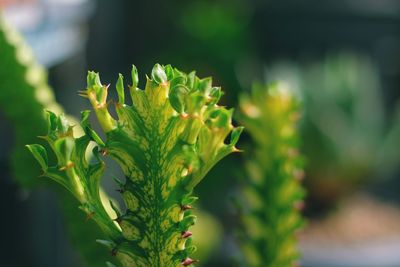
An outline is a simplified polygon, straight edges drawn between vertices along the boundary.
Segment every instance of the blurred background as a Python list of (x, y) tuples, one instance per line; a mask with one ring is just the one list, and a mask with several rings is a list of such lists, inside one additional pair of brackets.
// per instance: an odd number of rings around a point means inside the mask
[[(214, 84), (221, 85), (226, 94), (221, 101), (228, 106), (235, 107), (240, 93), (251, 89), (253, 82), (263, 83), (277, 81), (287, 84), (303, 102), (303, 118), (299, 127), (302, 139), (302, 150), (307, 159), (305, 185), (308, 191), (305, 213), (310, 222), (301, 236), (302, 266), (365, 266), (400, 266), (400, 192), (400, 2), (395, 0), (337, 0), (333, 1), (299, 0), (160, 1), (98, 0), (0, 0), (0, 6), (6, 21), (18, 29), (27, 40), (39, 62), (48, 69), (50, 85), (54, 88), (57, 101), (62, 104), (68, 113), (78, 117), (81, 110), (88, 107), (85, 99), (77, 97), (77, 91), (85, 87), (87, 69), (100, 72), (104, 83), (115, 83), (119, 71), (128, 78), (132, 63), (137, 65), (143, 88), (144, 77), (155, 63), (170, 64), (188, 72), (195, 69), (199, 77), (212, 76)], [(1, 219), (0, 266), (8, 267), (31, 266), (81, 266), (80, 259), (70, 242), (52, 191), (43, 187), (27, 190), (18, 186), (10, 175), (8, 160), (12, 146), (13, 132), (8, 121), (0, 114), (1, 155), (0, 203)], [(223, 160), (200, 185), (197, 192), (201, 207), (208, 213), (217, 238), (211, 242), (213, 247), (202, 262), (204, 266), (233, 266), (237, 252), (234, 237), (235, 211), (230, 202), (238, 187), (239, 167), (246, 153), (240, 156), (235, 155)], [(111, 193), (115, 188), (106, 181), (105, 185)], [(246, 134), (241, 141), (244, 147), (249, 138)]]

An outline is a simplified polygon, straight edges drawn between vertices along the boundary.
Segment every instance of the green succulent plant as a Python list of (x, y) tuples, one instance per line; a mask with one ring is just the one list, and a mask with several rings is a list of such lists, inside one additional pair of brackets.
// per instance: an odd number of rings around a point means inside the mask
[(242, 191), (241, 224), (239, 239), (239, 244), (243, 253), (245, 266), (282, 267), (295, 266), (298, 255), (296, 232), (305, 224), (300, 212), (305, 192), (300, 182), (304, 174), (303, 169), (303, 159), (298, 150), (299, 142), (296, 123), (299, 117), (299, 104), (289, 90), (278, 84), (272, 84), (267, 86), (255, 86), (251, 93), (241, 95), (239, 103), (240, 109), (238, 116), (239, 121), (243, 124), (253, 141), (252, 150), (252, 156), (246, 163), (246, 177), (243, 181)]
[[(108, 240), (98, 240), (110, 249), (123, 266), (188, 266), (197, 261), (189, 257), (195, 249), (191, 242), (189, 227), (195, 223), (196, 219), (191, 210), (193, 202), (197, 199), (192, 194), (194, 188), (217, 162), (229, 154), (236, 151), (235, 145), (243, 128), (232, 126), (231, 119), (233, 111), (217, 105), (222, 93), (221, 88), (212, 86), (211, 78), (199, 79), (194, 72), (186, 74), (168, 65), (164, 66), (156, 64), (152, 70), (150, 78), (146, 76), (146, 85), (144, 91), (138, 88), (138, 74), (136, 68), (132, 67), (132, 85), (129, 90), (133, 105), (125, 105), (125, 91), (121, 74), (116, 84), (118, 99), (115, 104), (116, 119), (109, 113), (107, 100), (108, 86), (102, 84), (98, 73), (89, 72), (87, 78), (87, 89), (80, 94), (88, 98), (100, 125), (106, 137), (105, 141), (92, 129), (89, 123), (90, 111), (82, 111), (81, 125), (86, 134), (74, 138), (72, 127), (64, 117), (48, 112), (48, 120), (49, 126), (47, 135), (43, 137), (49, 143), (57, 158), (57, 164), (49, 165), (45, 148), (40, 145), (29, 145), (28, 147), (40, 164), (46, 176), (61, 184), (79, 200), (81, 209), (100, 226)], [(116, 215), (113, 219), (106, 211), (99, 195), (99, 185), (105, 169), (102, 156), (109, 156), (119, 164), (125, 176), (125, 181), (115, 179), (120, 187), (120, 191), (125, 204), (125, 209), (118, 208), (116, 204), (111, 202)], [(93, 155), (94, 161), (87, 161), (87, 154)], [(230, 134), (230, 142), (225, 145), (225, 140)]]

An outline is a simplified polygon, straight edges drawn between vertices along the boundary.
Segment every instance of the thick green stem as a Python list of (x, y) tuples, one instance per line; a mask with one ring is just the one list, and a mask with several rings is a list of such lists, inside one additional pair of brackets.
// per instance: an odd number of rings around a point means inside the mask
[[(72, 138), (72, 148), (53, 144), (54, 152), (63, 156), (58, 158), (72, 161), (71, 167), (79, 177), (81, 187), (71, 182), (71, 176), (66, 173), (52, 173), (47, 165), (44, 149), (37, 146), (30, 146), (31, 150), (43, 167), (45, 174), (62, 184), (76, 196), (83, 187), (83, 208), (101, 226), (117, 223), (120, 227), (102, 227), (110, 240), (101, 242), (109, 247), (124, 266), (144, 266), (165, 267), (188, 266), (195, 262), (190, 256), (195, 249), (191, 242), (189, 227), (195, 223), (196, 217), (192, 215), (191, 206), (196, 198), (191, 196), (192, 190), (204, 177), (211, 167), (228, 154), (237, 150), (235, 146), (242, 128), (234, 128), (231, 123), (232, 111), (216, 105), (222, 94), (220, 88), (211, 86), (211, 78), (200, 79), (193, 73), (188, 75), (168, 66), (156, 64), (144, 90), (136, 88), (138, 81), (136, 67), (132, 71), (133, 85), (130, 89), (133, 106), (124, 105), (125, 96), (121, 74), (117, 83), (118, 102), (116, 106), (117, 120), (111, 117), (107, 109), (107, 87), (102, 85), (98, 74), (89, 71), (87, 91), (81, 92), (83, 96), (89, 98), (98, 120), (107, 137), (105, 142), (93, 131), (88, 122), (89, 111), (82, 112), (82, 125), (86, 134), (83, 138), (88, 138), (97, 144), (93, 155), (98, 158), (98, 163), (88, 164), (84, 158), (88, 143), (83, 143), (67, 135), (69, 127), (64, 127), (59, 118), (50, 119), (50, 128), (55, 130), (49, 134), (48, 142), (56, 144), (67, 138)], [(116, 218), (112, 218), (102, 215), (102, 210), (95, 195), (88, 193), (98, 189), (98, 182), (103, 173), (103, 165), (101, 157), (106, 155), (115, 160), (124, 172), (126, 183), (118, 182), (125, 205), (125, 210), (114, 207)], [(233, 129), (231, 141), (228, 145), (223, 142)], [(59, 160), (58, 164), (65, 164)]]

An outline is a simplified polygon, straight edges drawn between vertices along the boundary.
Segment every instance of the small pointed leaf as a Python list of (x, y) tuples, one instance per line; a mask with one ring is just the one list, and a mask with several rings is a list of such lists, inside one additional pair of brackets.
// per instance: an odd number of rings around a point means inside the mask
[(119, 104), (123, 105), (125, 101), (125, 95), (124, 90), (123, 77), (120, 73), (116, 84), (117, 95), (118, 93)]
[(38, 162), (43, 170), (46, 171), (48, 167), (48, 158), (46, 150), (43, 146), (37, 144), (34, 144), (30, 145), (26, 145), (26, 146), (30, 151)]
[(137, 87), (139, 82), (138, 73), (137, 69), (135, 65), (132, 65), (131, 75), (132, 83), (132, 87), (135, 88)]

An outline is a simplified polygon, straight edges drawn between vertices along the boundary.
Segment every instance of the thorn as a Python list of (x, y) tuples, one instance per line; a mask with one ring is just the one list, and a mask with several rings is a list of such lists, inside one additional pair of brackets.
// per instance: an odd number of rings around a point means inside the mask
[(180, 113), (180, 117), (183, 119), (187, 119), (189, 116), (190, 115), (186, 113), (182, 113), (181, 115)]
[(104, 148), (105, 149), (101, 149), (100, 152), (100, 154), (103, 156), (107, 156), (108, 154), (108, 150)]
[(92, 212), (88, 213), (86, 218), (85, 221), (86, 222), (87, 222), (92, 219), (95, 213), (93, 210)]
[(299, 155), (299, 153), (298, 149), (297, 149), (292, 148), (288, 149), (288, 156), (291, 158), (293, 158)]
[(187, 168), (187, 175), (191, 174), (193, 170), (192, 164), (191, 166), (190, 164)]
[(66, 166), (63, 166), (59, 168), (59, 171), (63, 171), (71, 168), (75, 166), (73, 162), (69, 162)]
[(297, 201), (296, 200), (293, 204), (294, 209), (298, 211), (299, 211), (303, 210), (305, 206), (305, 202), (301, 200)]
[(183, 266), (188, 266), (194, 263), (198, 262), (198, 260), (194, 260), (190, 258), (187, 258), (185, 259), (181, 262)]
[(115, 106), (118, 110), (119, 109), (123, 107), (125, 105), (123, 103), (117, 102), (116, 101)]
[(182, 238), (187, 238), (191, 236), (192, 236), (192, 232), (188, 231), (184, 231), (183, 233), (182, 231)]
[(117, 248), (113, 248), (111, 252), (111, 256), (115, 257), (116, 256), (118, 251)]
[(293, 175), (295, 179), (295, 180), (300, 181), (302, 181), (304, 179), (305, 173), (304, 171), (300, 169), (296, 169), (293, 173)]
[(233, 147), (232, 150), (233, 153), (241, 153), (244, 151), (235, 147)]
[(113, 220), (119, 224), (122, 222), (122, 218), (118, 217)]
[(182, 205), (181, 207), (182, 211), (184, 211), (189, 210), (193, 208), (191, 205)]
[(84, 91), (78, 91), (78, 95), (85, 98), (88, 98), (88, 95), (86, 90)]

